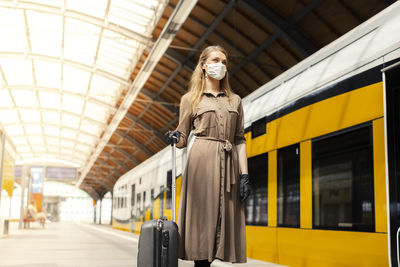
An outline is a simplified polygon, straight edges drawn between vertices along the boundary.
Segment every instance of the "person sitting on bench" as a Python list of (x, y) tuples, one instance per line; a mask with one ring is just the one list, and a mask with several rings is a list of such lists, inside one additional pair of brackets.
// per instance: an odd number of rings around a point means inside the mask
[(41, 225), (44, 226), (46, 219), (46, 217), (44, 213), (42, 212), (38, 212), (36, 208), (35, 202), (33, 201), (32, 200), (28, 206), (28, 217), (29, 217), (36, 221), (40, 221)]

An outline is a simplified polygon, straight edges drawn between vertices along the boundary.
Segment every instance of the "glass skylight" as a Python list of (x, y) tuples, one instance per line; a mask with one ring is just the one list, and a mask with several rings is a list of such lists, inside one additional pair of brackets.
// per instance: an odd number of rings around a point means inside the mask
[(152, 47), (151, 34), (168, 0), (98, 0), (94, 1), (76, 0), (18, 0), (18, 1), (0, 1), (0, 35), (7, 38), (0, 39), (0, 123), (15, 146), (21, 161), (28, 162), (32, 160), (49, 158), (67, 161), (74, 165), (84, 166), (98, 142), (110, 116), (114, 114), (121, 93), (129, 86), (131, 74), (144, 49)]

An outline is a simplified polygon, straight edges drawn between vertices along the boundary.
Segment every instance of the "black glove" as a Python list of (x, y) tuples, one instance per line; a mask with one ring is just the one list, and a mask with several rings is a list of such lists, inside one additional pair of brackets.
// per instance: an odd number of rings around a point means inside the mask
[(251, 193), (251, 188), (249, 179), (249, 175), (247, 174), (240, 174), (240, 197), (242, 202), (244, 202), (248, 197)]
[(169, 132), (165, 133), (165, 137), (166, 137), (168, 143), (172, 145), (174, 142), (175, 144), (179, 142), (181, 134), (179, 133), (181, 132), (174, 130), (176, 131), (167, 131)]

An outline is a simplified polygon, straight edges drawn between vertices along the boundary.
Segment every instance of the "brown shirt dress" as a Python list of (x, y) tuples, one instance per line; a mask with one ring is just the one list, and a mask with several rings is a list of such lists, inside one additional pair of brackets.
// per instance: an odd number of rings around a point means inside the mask
[(234, 94), (229, 101), (227, 96), (222, 92), (215, 96), (210, 93), (204, 93), (197, 108), (197, 112), (193, 116), (190, 101), (190, 93), (185, 94), (181, 99), (179, 124), (177, 130), (181, 133), (185, 147), (190, 131), (193, 130), (196, 138), (188, 156), (186, 168), (183, 174), (178, 216), (179, 240), (179, 258), (186, 260), (207, 260), (211, 262), (215, 259), (236, 263), (246, 263), (246, 241), (244, 207), (240, 200), (239, 183), (239, 164), (237, 151), (235, 145), (245, 143), (243, 111), (241, 99), (238, 95)]

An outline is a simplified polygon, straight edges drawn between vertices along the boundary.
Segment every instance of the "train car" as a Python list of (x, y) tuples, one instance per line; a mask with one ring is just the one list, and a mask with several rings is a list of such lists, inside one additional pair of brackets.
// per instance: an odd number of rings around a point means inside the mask
[[(113, 227), (119, 229), (139, 233), (141, 225), (143, 221), (164, 216), (172, 219), (172, 209), (171, 205), (172, 195), (171, 189), (172, 177), (172, 164), (171, 160), (172, 156), (171, 147), (168, 146), (119, 178), (113, 188), (112, 223)], [(176, 154), (176, 173), (181, 175), (187, 154), (187, 148), (183, 149), (177, 149)], [(177, 203), (179, 203), (180, 183), (180, 178), (177, 182)], [(191, 147), (192, 141), (190, 141), (189, 147)]]
[[(400, 2), (391, 6), (255, 91), (243, 100), (249, 168), (253, 192), (245, 204), (248, 257), (291, 266), (399, 266), (400, 200), (400, 119)], [(121, 227), (121, 221), (125, 221), (127, 230), (138, 232), (140, 223), (148, 219), (164, 215), (170, 216), (167, 173), (170, 167), (170, 150), (167, 148), (123, 176), (116, 184), (114, 190), (114, 227)], [(187, 150), (183, 150), (178, 156), (179, 167), (177, 173), (181, 173)], [(141, 201), (150, 190), (160, 193), (151, 200)], [(180, 176), (177, 180), (177, 202), (180, 194)], [(135, 223), (129, 226), (129, 219)], [(122, 196), (127, 200), (118, 200)]]

